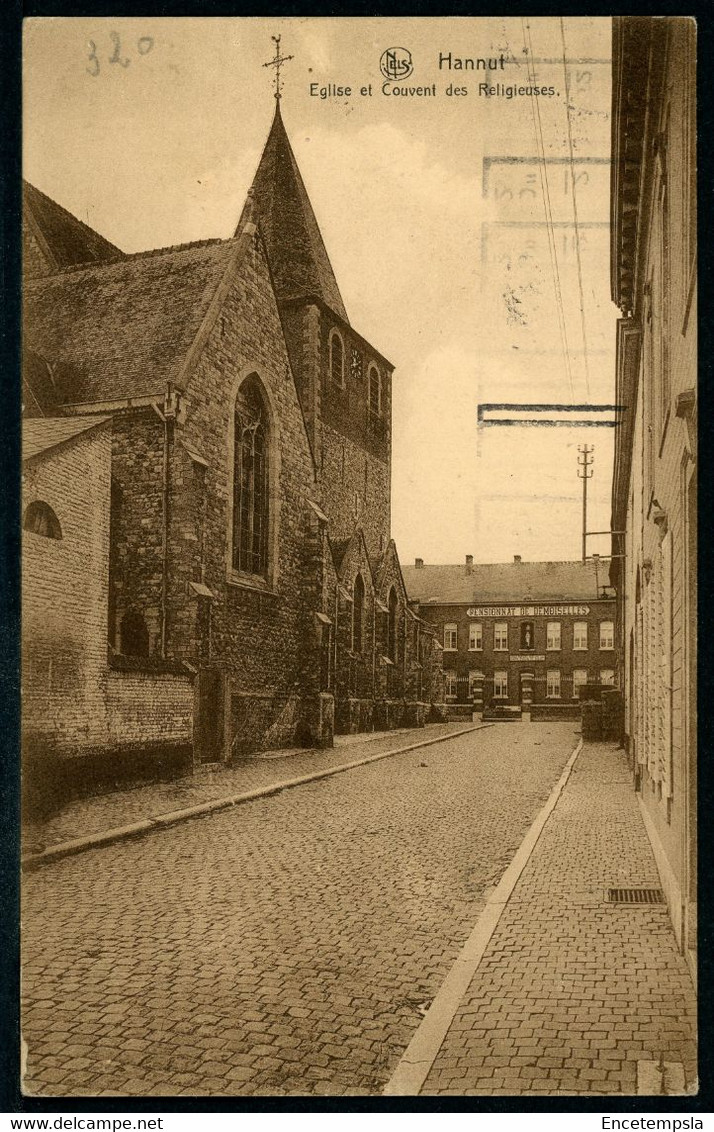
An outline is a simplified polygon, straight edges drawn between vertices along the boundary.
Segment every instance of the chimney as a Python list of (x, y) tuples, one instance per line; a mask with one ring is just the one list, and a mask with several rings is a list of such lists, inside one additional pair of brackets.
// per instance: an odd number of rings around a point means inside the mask
[(415, 568), (418, 569), (423, 569), (424, 567), (424, 562), (422, 558), (415, 558)]
[(473, 570), (473, 555), (466, 555), (465, 561), (466, 573), (471, 574)]
[(520, 564), (522, 559), (521, 560), (521, 555), (514, 555), (514, 563), (516, 564)]

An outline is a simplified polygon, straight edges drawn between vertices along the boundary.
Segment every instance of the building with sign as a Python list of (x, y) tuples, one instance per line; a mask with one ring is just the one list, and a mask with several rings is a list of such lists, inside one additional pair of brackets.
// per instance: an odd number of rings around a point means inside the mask
[(431, 624), (442, 644), (446, 699), (455, 711), (478, 710), (501, 705), (530, 710), (534, 716), (567, 717), (578, 713), (579, 687), (585, 683), (614, 684), (617, 669), (614, 631), (615, 603), (606, 568), (597, 561), (525, 562), (517, 555), (511, 563), (475, 564), (469, 555), (463, 565), (426, 565), (421, 558), (403, 570), (408, 593), (421, 618)]

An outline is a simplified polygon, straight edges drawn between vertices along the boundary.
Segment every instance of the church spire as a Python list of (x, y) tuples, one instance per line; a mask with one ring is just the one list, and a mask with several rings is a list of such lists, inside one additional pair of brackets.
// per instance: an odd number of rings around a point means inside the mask
[[(317, 297), (347, 323), (348, 318), (324, 242), (284, 126), (280, 105), (281, 80), (280, 67), (289, 57), (281, 55), (279, 37), (272, 37), (276, 42), (276, 57), (264, 66), (275, 66), (275, 112), (271, 128), (250, 192), (250, 207), (259, 224), (265, 241), (278, 299), (285, 300), (303, 297)], [(235, 235), (240, 233), (246, 220), (245, 207)]]

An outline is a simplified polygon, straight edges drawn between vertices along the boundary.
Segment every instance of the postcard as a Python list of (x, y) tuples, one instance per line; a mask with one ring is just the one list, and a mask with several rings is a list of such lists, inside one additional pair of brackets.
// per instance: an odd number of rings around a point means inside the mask
[(25, 20), (23, 49), (22, 950), (22, 1105), (53, 1098), (167, 1099), (346, 1098), (556, 1098), (696, 1096), (697, 1083), (696, 576), (697, 453), (695, 21), (690, 17), (495, 17), (33, 17)]

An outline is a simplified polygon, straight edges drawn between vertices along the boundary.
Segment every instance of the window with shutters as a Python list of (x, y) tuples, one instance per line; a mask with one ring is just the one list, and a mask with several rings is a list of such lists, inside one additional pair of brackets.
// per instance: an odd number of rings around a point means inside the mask
[(658, 758), (663, 795), (668, 798), (672, 796), (672, 626), (671, 607), (672, 595), (671, 572), (671, 534), (667, 532), (661, 542), (658, 557), (658, 655)]

